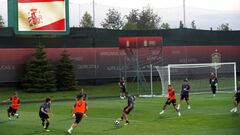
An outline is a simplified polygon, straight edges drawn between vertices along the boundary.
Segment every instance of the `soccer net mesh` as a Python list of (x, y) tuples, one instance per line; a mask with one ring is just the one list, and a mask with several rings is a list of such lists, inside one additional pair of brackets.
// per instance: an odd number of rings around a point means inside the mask
[(191, 64), (171, 64), (167, 66), (155, 66), (158, 72), (161, 79), (162, 89), (162, 95), (167, 95), (167, 88), (168, 84), (170, 84), (176, 89), (177, 93), (180, 93), (182, 84), (184, 79), (187, 79), (191, 87), (191, 93), (195, 93), (210, 92), (209, 79), (211, 73), (215, 73), (215, 76), (216, 74), (218, 80), (217, 91), (223, 91), (232, 92), (236, 89), (237, 85), (236, 74), (236, 63), (234, 62), (231, 62), (227, 63), (213, 63)]

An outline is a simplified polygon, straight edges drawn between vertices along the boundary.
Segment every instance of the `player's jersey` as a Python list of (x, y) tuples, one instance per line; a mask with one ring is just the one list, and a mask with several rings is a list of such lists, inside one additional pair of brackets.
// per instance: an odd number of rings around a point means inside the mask
[(134, 103), (135, 99), (134, 96), (130, 95), (129, 97), (128, 95), (128, 107), (134, 107)]
[(176, 95), (175, 92), (176, 94), (175, 89), (170, 88), (172, 89), (170, 89), (169, 87), (168, 92), (168, 98), (171, 99), (176, 99)]
[(79, 100), (81, 101), (76, 101), (75, 105), (73, 106), (75, 107), (74, 110), (75, 113), (85, 113), (86, 111), (86, 102), (83, 100)]
[(218, 81), (216, 77), (211, 78), (209, 79), (209, 83), (211, 86), (212, 87), (216, 85), (217, 82), (218, 84)]
[(40, 106), (40, 110), (39, 110), (40, 112), (42, 107), (45, 112), (49, 112), (50, 106), (50, 104), (46, 103), (45, 103)]
[(120, 86), (120, 88), (125, 88), (125, 81), (124, 80), (120, 80), (119, 84)]
[(182, 88), (181, 93), (183, 95), (188, 95), (189, 94), (190, 86), (189, 84), (182, 84)]
[(237, 98), (240, 98), (240, 88), (238, 88), (235, 94), (236, 99)]
[(12, 96), (10, 99), (12, 103), (12, 106), (10, 106), (14, 109), (18, 109), (19, 108), (20, 100), (18, 97)]

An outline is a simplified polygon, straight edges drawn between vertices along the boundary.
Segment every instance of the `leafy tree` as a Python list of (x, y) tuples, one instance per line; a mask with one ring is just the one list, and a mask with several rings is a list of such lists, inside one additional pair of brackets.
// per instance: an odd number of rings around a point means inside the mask
[(159, 28), (159, 24), (161, 19), (158, 15), (159, 14), (154, 13), (153, 9), (152, 9), (148, 6), (146, 7), (144, 7), (142, 11), (139, 14), (138, 29), (146, 30), (153, 29), (157, 29)]
[(52, 66), (47, 58), (47, 55), (45, 51), (43, 49), (45, 48), (42, 46), (38, 46), (32, 56), (32, 58), (30, 62), (26, 64), (24, 76), (22, 80), (22, 85), (25, 90), (31, 92), (36, 92), (55, 91), (56, 89), (56, 82), (54, 70), (53, 66)]
[(121, 17), (121, 13), (120, 13), (114, 9), (110, 9), (109, 8), (108, 13), (106, 13), (107, 18), (105, 18), (103, 22), (101, 24), (102, 27), (108, 29), (113, 29), (117, 30), (122, 28), (124, 24), (123, 22), (123, 18)]
[(4, 21), (2, 15), (0, 15), (0, 27), (4, 27), (5, 22)]
[(74, 67), (72, 63), (72, 59), (71, 61), (70, 56), (66, 50), (64, 50), (59, 61), (59, 63), (57, 67), (57, 74), (56, 72), (57, 80), (57, 86), (58, 90), (71, 90), (75, 88), (75, 80)]
[(161, 27), (159, 28), (164, 29), (170, 29), (170, 25), (167, 23), (162, 23)]
[(224, 24), (220, 24), (222, 25), (218, 26), (217, 30), (224, 31), (229, 31), (230, 30), (229, 25), (230, 24), (226, 23)]
[(130, 30), (134, 30), (138, 29), (139, 15), (138, 10), (132, 9), (129, 14), (130, 15), (126, 16), (127, 21), (124, 26), (123, 29)]
[(92, 16), (87, 12), (86, 11), (82, 18), (80, 24), (81, 27), (88, 28), (92, 28), (94, 26), (92, 18)]
[(196, 29), (196, 26), (195, 21), (194, 19), (191, 23), (191, 27), (192, 29)]

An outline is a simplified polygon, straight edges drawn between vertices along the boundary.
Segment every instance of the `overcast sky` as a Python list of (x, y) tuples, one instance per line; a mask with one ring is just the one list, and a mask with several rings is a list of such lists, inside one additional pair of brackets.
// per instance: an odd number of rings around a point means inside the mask
[[(140, 8), (147, 5), (148, 3), (151, 7), (158, 8), (165, 8), (182, 6), (183, 4), (183, 0), (95, 0), (96, 3), (112, 6), (122, 7), (129, 8)], [(186, 5), (190, 7), (193, 7), (206, 9), (223, 10), (240, 11), (240, 0), (185, 0)], [(70, 2), (75, 3), (92, 3), (93, 0), (70, 0)]]
[[(187, 26), (189, 26), (191, 21), (195, 19), (197, 26), (201, 29), (209, 29), (210, 26), (214, 28), (221, 24), (219, 23), (224, 23), (228, 22), (231, 28), (235, 30), (240, 30), (240, 0), (186, 0), (186, 12)], [(142, 9), (143, 6), (149, 5), (157, 12), (162, 19), (163, 22), (169, 22), (171, 27), (178, 27), (180, 19), (182, 21), (182, 10), (183, 0), (95, 0), (96, 6), (96, 26), (99, 27), (101, 22), (104, 18), (108, 8), (115, 8), (120, 11), (122, 15), (126, 15), (131, 9)], [(93, 0), (70, 0), (70, 25), (78, 26), (80, 20), (85, 11), (92, 13), (92, 4)], [(6, 21), (7, 19), (7, 0), (0, 0), (0, 15), (1, 13)]]

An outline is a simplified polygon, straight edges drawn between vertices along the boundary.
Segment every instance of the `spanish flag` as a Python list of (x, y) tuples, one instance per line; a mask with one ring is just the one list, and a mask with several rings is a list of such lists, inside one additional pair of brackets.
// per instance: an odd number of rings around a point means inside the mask
[(66, 31), (66, 13), (65, 0), (18, 0), (18, 30), (21, 31)]

